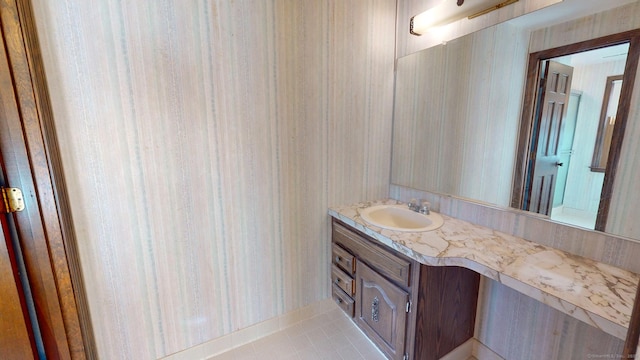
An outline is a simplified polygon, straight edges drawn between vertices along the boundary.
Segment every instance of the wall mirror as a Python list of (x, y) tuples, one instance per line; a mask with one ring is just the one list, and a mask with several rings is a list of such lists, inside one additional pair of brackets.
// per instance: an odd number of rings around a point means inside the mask
[[(396, 80), (391, 183), (403, 186), (460, 197), (505, 207), (513, 207), (512, 196), (517, 164), (518, 144), (527, 77), (529, 31), (507, 22), (496, 25), (437, 46), (431, 47), (398, 59)], [(598, 98), (596, 114), (600, 114), (603, 93), (597, 94), (586, 93), (577, 88), (572, 90), (571, 95), (586, 111), (592, 97)], [(640, 233), (618, 220), (605, 230), (614, 234), (640, 239)], [(632, 191), (637, 187), (633, 176), (626, 175), (616, 186), (615, 191), (621, 193)], [(589, 173), (597, 133), (592, 134), (594, 143), (585, 150), (580, 150), (580, 156), (588, 159), (580, 167)], [(609, 219), (627, 217), (616, 212), (627, 207), (622, 204), (609, 213)], [(618, 152), (620, 168), (634, 160)], [(619, 66), (615, 72), (608, 74), (601, 79), (603, 91), (607, 76), (620, 74)], [(633, 133), (625, 136), (636, 140), (640, 134)], [(633, 84), (628, 84), (634, 92)]]

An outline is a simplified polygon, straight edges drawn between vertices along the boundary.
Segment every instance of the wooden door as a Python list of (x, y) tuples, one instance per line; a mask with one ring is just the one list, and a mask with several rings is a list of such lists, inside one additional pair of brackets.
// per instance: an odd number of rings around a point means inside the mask
[(358, 262), (357, 267), (357, 298), (356, 303), (357, 313), (356, 320), (360, 327), (369, 337), (390, 359), (397, 360), (403, 359), (405, 352), (405, 339), (407, 318), (406, 307), (409, 300), (409, 293), (392, 283), (362, 262)]
[(553, 200), (553, 207), (559, 206), (563, 204), (568, 174), (569, 169), (573, 152), (573, 144), (577, 122), (577, 117), (582, 93), (576, 92), (570, 94), (570, 99), (567, 108), (567, 112), (561, 128), (560, 139), (560, 143), (558, 153), (559, 161), (564, 165), (558, 168), (557, 180)]
[[(0, 223), (1, 227), (0, 238), (0, 359), (13, 360), (24, 360), (37, 358), (37, 351), (28, 313), (20, 279), (17, 262), (9, 228), (9, 220), (6, 214), (0, 214)], [(4, 185), (4, 178), (2, 160), (0, 157), (0, 186)], [(0, 204), (0, 212), (3, 212), (4, 205)]]
[[(7, 319), (7, 324), (14, 324), (17, 338), (15, 343), (2, 333), (0, 343), (0, 359), (12, 358), (5, 354), (5, 340), (10, 343), (11, 355), (23, 353), (27, 355), (18, 359), (28, 359), (41, 353), (48, 359), (82, 359), (94, 357), (90, 324), (84, 300), (84, 287), (78, 270), (77, 251), (71, 229), (63, 177), (54, 175), (62, 174), (46, 86), (37, 44), (37, 37), (29, 0), (0, 0), (0, 121), (0, 156), (3, 160), (3, 178), (0, 184), (20, 188), (24, 195), (25, 207), (23, 211), (7, 215), (3, 214), (3, 235), (0, 241), (0, 251), (2, 258), (2, 292), (6, 286), (7, 292), (0, 293), (2, 299), (1, 318), (10, 313), (14, 320)], [(12, 276), (7, 275), (6, 256), (10, 262), (12, 249), (7, 244), (14, 244), (13, 249), (21, 254), (21, 273), (28, 279), (29, 307), (37, 325), (38, 353), (33, 354), (33, 341), (24, 342), (24, 327), (29, 335), (29, 321), (14, 312), (4, 314), (4, 300), (12, 304), (17, 290), (18, 297), (22, 288), (15, 275), (15, 267)], [(12, 242), (4, 235), (7, 223), (12, 234)], [(83, 304), (81, 314), (77, 303)], [(27, 304), (21, 301), (22, 311)], [(75, 276), (72, 284), (72, 271)]]
[(550, 214), (552, 206), (558, 167), (564, 165), (559, 161), (558, 148), (562, 123), (565, 116), (571, 88), (572, 67), (553, 61), (545, 61), (543, 65), (543, 79), (541, 80), (540, 95), (538, 102), (538, 112), (534, 120), (530, 161), (530, 165), (533, 169), (527, 182), (525, 197), (524, 209), (530, 211), (546, 215)]

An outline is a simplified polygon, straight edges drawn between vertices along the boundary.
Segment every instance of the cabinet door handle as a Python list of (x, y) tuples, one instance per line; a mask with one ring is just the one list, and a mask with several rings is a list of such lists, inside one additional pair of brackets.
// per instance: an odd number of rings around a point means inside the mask
[(371, 314), (372, 321), (377, 322), (379, 322), (379, 299), (376, 297), (375, 296), (372, 302), (372, 310), (371, 308), (372, 316)]

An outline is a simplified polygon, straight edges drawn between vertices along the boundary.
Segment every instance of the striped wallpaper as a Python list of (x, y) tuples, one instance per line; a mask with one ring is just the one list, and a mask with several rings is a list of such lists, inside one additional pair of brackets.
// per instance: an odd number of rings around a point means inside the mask
[(308, 1), (286, 0), (205, 1), (33, 0), (66, 178), (69, 188), (83, 273), (100, 359), (151, 359), (163, 357), (329, 297), (328, 221), (327, 206), (387, 196), (390, 161), (394, 52), (395, 4), (393, 0), (361, 1)]

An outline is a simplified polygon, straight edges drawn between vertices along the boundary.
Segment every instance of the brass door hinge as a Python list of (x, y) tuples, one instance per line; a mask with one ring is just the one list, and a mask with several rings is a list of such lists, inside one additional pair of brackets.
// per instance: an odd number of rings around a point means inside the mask
[(0, 188), (0, 190), (2, 197), (2, 212), (7, 214), (22, 211), (25, 207), (23, 195), (21, 190), (17, 188)]

